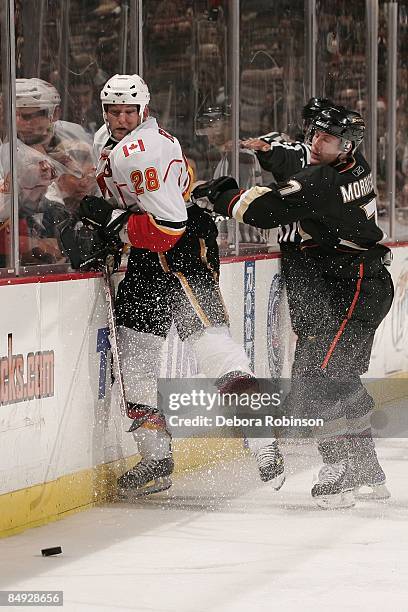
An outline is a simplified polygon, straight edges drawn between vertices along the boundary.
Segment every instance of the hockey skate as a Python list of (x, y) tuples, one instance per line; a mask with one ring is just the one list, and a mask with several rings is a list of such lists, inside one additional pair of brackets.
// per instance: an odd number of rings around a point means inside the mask
[(353, 486), (349, 479), (350, 469), (349, 462), (347, 456), (347, 448), (344, 439), (334, 439), (318, 443), (318, 449), (323, 459), (324, 464), (319, 471), (318, 480), (312, 487), (311, 494), (315, 502), (320, 508), (327, 509), (349, 508), (355, 506), (355, 498), (353, 492)]
[(349, 468), (347, 460), (343, 460), (339, 462), (331, 464), (324, 464), (319, 471), (318, 482), (313, 485), (311, 492), (312, 496), (317, 505), (324, 509), (333, 509), (354, 507), (355, 501), (352, 487), (348, 488), (346, 483), (347, 479), (347, 473)]
[(171, 487), (172, 483), (170, 476), (174, 469), (174, 462), (171, 456), (158, 460), (153, 458), (147, 459), (143, 459), (131, 469), (121, 476), (118, 480), (118, 493), (121, 498), (137, 498), (167, 490)]
[(374, 442), (370, 434), (366, 435), (357, 435), (349, 436), (347, 445), (350, 468), (350, 479), (353, 486), (356, 499), (363, 500), (375, 500), (384, 501), (390, 498), (390, 493), (386, 485), (386, 476), (378, 460)]
[(258, 466), (261, 481), (270, 483), (275, 490), (279, 490), (283, 485), (285, 481), (284, 464), (284, 460), (279, 448), (276, 439), (273, 443), (258, 450), (255, 455)]

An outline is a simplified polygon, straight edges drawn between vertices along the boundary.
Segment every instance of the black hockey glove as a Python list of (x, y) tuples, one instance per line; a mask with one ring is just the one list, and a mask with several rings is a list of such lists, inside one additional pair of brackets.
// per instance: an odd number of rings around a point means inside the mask
[(109, 240), (118, 234), (127, 221), (131, 213), (129, 210), (115, 209), (104, 199), (96, 196), (85, 196), (82, 200), (79, 207), (79, 216), (84, 225), (98, 231), (100, 237)]
[(226, 191), (239, 189), (238, 185), (235, 179), (227, 176), (223, 176), (212, 180), (197, 186), (191, 193), (191, 199), (193, 203), (211, 212), (214, 210), (214, 204), (219, 197), (221, 195)]
[(73, 216), (57, 225), (58, 233), (58, 241), (61, 249), (67, 256), (73, 269), (85, 271), (96, 270), (101, 270), (105, 262), (107, 255), (113, 255), (115, 262), (115, 269), (118, 269), (120, 265), (122, 249), (123, 245), (117, 236), (108, 241), (100, 237), (99, 232), (86, 227)]

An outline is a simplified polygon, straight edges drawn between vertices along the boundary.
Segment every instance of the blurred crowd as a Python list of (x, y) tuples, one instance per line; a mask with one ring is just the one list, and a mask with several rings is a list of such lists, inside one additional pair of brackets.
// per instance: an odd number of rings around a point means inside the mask
[[(138, 42), (134, 35), (134, 3), (127, 0), (22, 1), (15, 0), (17, 95), (17, 172), (18, 176), (20, 251), (22, 264), (65, 262), (56, 238), (56, 226), (61, 219), (73, 214), (84, 193), (97, 193), (92, 146), (93, 135), (103, 122), (99, 100), (100, 88), (113, 73), (138, 72), (133, 63), (138, 51)], [(228, 0), (150, 0), (143, 3), (143, 71), (152, 93), (151, 112), (165, 128), (178, 137), (195, 171), (197, 180), (205, 180), (232, 172), (231, 59), (231, 12)], [(297, 140), (301, 131), (300, 110), (306, 100), (305, 17), (303, 0), (241, 0), (240, 8), (240, 138), (245, 139), (274, 131), (285, 134), (286, 140)], [(366, 10), (362, 4), (351, 5), (345, 0), (326, 0), (318, 4), (316, 92), (359, 112), (367, 119), (367, 45)], [(408, 68), (405, 51), (408, 47), (408, 11), (403, 1), (399, 9), (399, 43), (396, 171), (398, 220), (408, 221)], [(379, 19), (378, 147), (377, 180), (379, 213), (386, 217), (388, 213), (385, 173), (387, 157), (387, 102), (386, 98), (387, 34), (385, 15), (381, 7)], [(234, 222), (219, 221), (221, 253), (232, 253), (237, 237), (243, 249), (264, 250), (275, 247), (274, 235), (248, 227), (236, 229)], [(10, 172), (7, 145), (0, 151), (0, 265), (5, 267), (10, 249)], [(271, 182), (274, 178), (261, 170), (254, 153), (241, 148), (238, 161), (241, 185), (246, 186)], [(33, 86), (48, 92), (48, 97), (29, 100), (24, 88)], [(0, 140), (7, 140), (7, 128), (0, 120)]]

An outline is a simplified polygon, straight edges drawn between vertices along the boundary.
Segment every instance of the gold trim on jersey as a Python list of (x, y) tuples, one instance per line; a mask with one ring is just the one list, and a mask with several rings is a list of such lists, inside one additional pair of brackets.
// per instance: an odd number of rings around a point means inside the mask
[(230, 325), (230, 320), (229, 313), (224, 300), (223, 297), (222, 293), (219, 286), (217, 273), (213, 272), (213, 277), (217, 284), (216, 289), (217, 292), (219, 296), (221, 303), (223, 307), (225, 319), (228, 326)]
[(205, 327), (210, 327), (212, 326), (210, 321), (198, 302), (196, 297), (185, 276), (180, 272), (173, 272), (179, 279), (186, 295), (189, 301), (198, 317)]
[(151, 223), (151, 224), (164, 233), (171, 235), (182, 235), (185, 231), (185, 227), (184, 227), (177, 229), (169, 227), (166, 225), (160, 225), (154, 218), (150, 213), (147, 213), (148, 216)]
[(158, 252), (158, 256), (160, 264), (164, 271), (167, 273), (171, 272), (170, 268), (169, 267), (165, 256), (164, 253), (160, 252)]
[(349, 170), (355, 166), (356, 162), (355, 158), (353, 157), (350, 161), (346, 160), (334, 165), (333, 167), (336, 169), (340, 166), (346, 164), (345, 167), (337, 171), (340, 173), (343, 173)]
[(232, 216), (239, 222), (244, 223), (243, 218), (245, 213), (254, 200), (263, 195), (272, 191), (271, 189), (267, 187), (256, 186), (243, 193), (242, 195), (236, 204), (234, 204)]
[(203, 238), (199, 238), (200, 250), (200, 257), (203, 262), (208, 268), (212, 271), (211, 267), (208, 262), (207, 257), (207, 247), (204, 239)]
[(300, 222), (298, 222), (298, 232), (301, 237), (302, 241), (313, 239), (311, 235), (305, 231), (303, 229)]
[(190, 200), (190, 197), (193, 185), (195, 181), (195, 174), (193, 168), (186, 162), (187, 171), (188, 179), (187, 185), (185, 187), (182, 194), (184, 200), (187, 202)]

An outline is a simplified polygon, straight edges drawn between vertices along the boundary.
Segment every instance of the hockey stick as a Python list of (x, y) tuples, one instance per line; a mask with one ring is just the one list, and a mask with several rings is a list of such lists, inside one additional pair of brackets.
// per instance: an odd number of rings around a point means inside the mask
[[(115, 263), (115, 256), (112, 254), (108, 254), (105, 259), (102, 270), (107, 307), (109, 334), (110, 338), (111, 352), (118, 382), (119, 387), (120, 405), (121, 415), (127, 416), (127, 404), (124, 385), (123, 374), (121, 366), (118, 343), (114, 301), (114, 289), (112, 279), (112, 274)], [(148, 487), (133, 491), (129, 490), (125, 492), (119, 493), (119, 497), (131, 500), (133, 496), (137, 500), (137, 498), (160, 492), (168, 489), (172, 484), (170, 477), (159, 477), (154, 479), (154, 484)], [(133, 431), (131, 427), (128, 431)], [(148, 420), (146, 416), (144, 420)]]
[(120, 411), (123, 416), (127, 416), (127, 405), (122, 370), (120, 360), (115, 312), (114, 299), (114, 289), (112, 279), (112, 274), (115, 262), (115, 258), (113, 254), (108, 254), (105, 259), (102, 270), (104, 285), (104, 289), (107, 307), (107, 313), (109, 332), (109, 339), (111, 347), (111, 352), (118, 382), (119, 389)]

